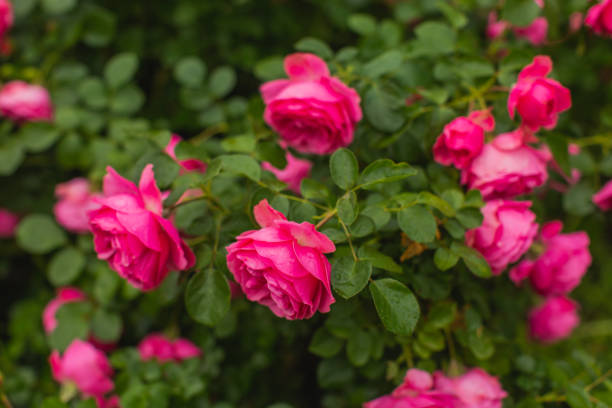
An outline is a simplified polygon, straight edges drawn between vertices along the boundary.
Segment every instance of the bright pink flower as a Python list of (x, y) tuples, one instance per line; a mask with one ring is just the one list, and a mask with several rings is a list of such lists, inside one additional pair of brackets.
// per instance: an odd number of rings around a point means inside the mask
[(89, 219), (87, 213), (100, 207), (94, 200), (94, 197), (99, 196), (91, 193), (89, 180), (82, 178), (76, 178), (64, 183), (58, 184), (55, 189), (55, 194), (59, 201), (55, 205), (53, 210), (58, 223), (68, 230), (77, 233), (85, 233), (89, 232)]
[(586, 17), (584, 23), (591, 28), (597, 34), (607, 36), (612, 36), (612, 0), (604, 0), (589, 9)]
[(300, 194), (301, 181), (305, 178), (309, 177), (312, 166), (311, 162), (307, 160), (296, 158), (287, 151), (286, 155), (287, 165), (283, 170), (276, 169), (271, 163), (266, 162), (262, 163), (262, 168), (273, 173), (277, 178), (279, 180), (287, 184), (288, 188), (298, 194)]
[(49, 359), (53, 376), (59, 383), (71, 382), (75, 383), (80, 392), (87, 397), (94, 397), (99, 399), (114, 388), (112, 377), (113, 372), (111, 367), (105, 354), (90, 344), (76, 338), (69, 346), (61, 357), (58, 351), (53, 351)]
[(534, 1), (540, 8), (544, 8), (544, 0), (534, 0)]
[(441, 392), (449, 393), (458, 397), (461, 402), (461, 408), (501, 408), (503, 399), (509, 395), (503, 390), (498, 379), (479, 368), (474, 368), (461, 376), (454, 378), (450, 378), (446, 377), (440, 372), (435, 373), (435, 388)]
[(393, 391), (391, 395), (386, 395), (364, 404), (362, 408), (460, 408), (460, 401), (451, 393), (433, 388), (434, 381), (432, 376), (427, 372), (416, 369), (409, 369), (402, 384)]
[(521, 142), (522, 138), (516, 135), (523, 133), (518, 131), (497, 136), (492, 142), (485, 144), (482, 151), (462, 173), (462, 183), (468, 184), (469, 189), (479, 189), (485, 199), (500, 198), (511, 198), (518, 195), (530, 193), (533, 189), (544, 184), (548, 177), (546, 158), (541, 152)]
[(172, 361), (179, 362), (188, 359), (201, 356), (201, 350), (191, 342), (185, 339), (170, 340), (162, 334), (157, 333), (153, 333), (143, 339), (138, 346), (140, 356), (143, 361), (154, 359), (162, 363)]
[(612, 209), (612, 180), (606, 183), (602, 189), (593, 196), (592, 200), (601, 210), (606, 211)]
[(491, 266), (493, 274), (498, 275), (510, 264), (517, 261), (530, 247), (538, 231), (538, 226), (535, 220), (535, 214), (529, 210), (531, 202), (525, 201), (493, 200), (488, 202), (481, 210), (484, 218), (481, 226), (466, 232), (466, 243), (480, 252)]
[(534, 19), (531, 24), (525, 27), (515, 27), (513, 30), (516, 36), (528, 40), (532, 45), (537, 46), (545, 44), (547, 42), (548, 24), (548, 20), (544, 17), (539, 17)]
[(436, 141), (433, 147), (433, 151), (434, 159), (439, 163), (446, 166), (453, 165), (459, 169), (463, 169), (469, 166), (472, 160), (481, 152), (484, 142), (484, 132), (493, 130), (495, 126), (494, 118), (488, 110), (472, 112), (468, 117), (458, 117), (445, 126), (442, 133)]
[(0, 92), (0, 113), (5, 116), (17, 122), (32, 121), (49, 121), (53, 119), (53, 109), (50, 97), (48, 91), (44, 88), (37, 85), (33, 85), (20, 81), (12, 81), (4, 85)]
[(99, 258), (108, 261), (110, 267), (134, 286), (142, 290), (152, 290), (160, 285), (170, 270), (179, 271), (191, 268), (195, 262), (194, 254), (181, 238), (175, 226), (168, 220), (162, 217), (162, 202), (161, 193), (154, 179), (153, 167), (150, 163), (143, 170), (138, 187), (130, 181), (122, 177), (109, 166), (103, 184), (103, 197), (95, 199), (102, 207), (89, 213), (91, 229), (94, 235), (94, 246)]
[(0, 208), (0, 238), (9, 238), (13, 236), (17, 227), (19, 223), (19, 219), (17, 215), (3, 208)]
[(42, 318), (45, 331), (48, 334), (54, 330), (57, 326), (56, 314), (59, 308), (66, 303), (77, 302), (86, 300), (85, 294), (77, 288), (69, 287), (63, 287), (58, 290), (57, 296), (48, 303), (43, 312)]
[(300, 224), (288, 221), (283, 214), (273, 209), (266, 200), (262, 200), (254, 209), (254, 217), (262, 229), (247, 231), (238, 236), (236, 242), (228, 246), (227, 264), (230, 271), (248, 299), (269, 307), (275, 315), (291, 320), (311, 318), (316, 312), (326, 313), (330, 311), (330, 305), (335, 302), (331, 289), (330, 279), (331, 267), (324, 254), (335, 252), (335, 246), (325, 235), (317, 231), (312, 223), (304, 222)]
[(584, 21), (584, 17), (583, 13), (579, 12), (575, 12), (570, 15), (569, 20), (569, 29), (570, 33), (574, 33), (581, 29), (582, 26)]
[(546, 77), (552, 70), (552, 60), (547, 56), (536, 56), (531, 64), (527, 66), (519, 73), (518, 80), (511, 90), (508, 101), (508, 108), (509, 114), (513, 118), (517, 110), (521, 117), (524, 125), (535, 131), (542, 127), (550, 130), (556, 126), (559, 113), (570, 108), (572, 103), (570, 91), (555, 80)]
[(14, 19), (12, 4), (7, 0), (0, 0), (0, 37), (3, 37), (10, 28), (12, 27)]
[(569, 336), (573, 330), (579, 323), (580, 319), (577, 312), (578, 306), (574, 301), (564, 296), (555, 296), (547, 299), (544, 304), (534, 309), (530, 312), (529, 319), (530, 332), (533, 338), (545, 342), (553, 342)]
[(353, 140), (355, 127), (362, 117), (359, 94), (336, 78), (331, 76), (326, 63), (315, 55), (306, 53), (294, 53), (285, 58), (285, 70), (290, 79), (273, 80), (262, 85), (260, 89), (266, 107), (263, 118), (280, 136), (288, 145), (303, 153), (329, 154), (341, 147), (348, 146)]
[(495, 39), (503, 35), (506, 30), (510, 27), (510, 23), (506, 21), (502, 20), (498, 20), (498, 16), (495, 11), (491, 11), (488, 16), (487, 35), (490, 39)]
[(181, 174), (192, 171), (204, 173), (206, 171), (207, 167), (206, 163), (196, 159), (192, 159), (178, 160), (176, 157), (175, 150), (178, 143), (182, 141), (181, 137), (175, 134), (173, 134), (168, 144), (165, 149), (165, 152), (181, 166)]
[(534, 261), (524, 261), (518, 266), (519, 270), (515, 273), (515, 277), (523, 279), (530, 275), (532, 285), (537, 292), (545, 296), (564, 294), (571, 292), (578, 285), (591, 263), (591, 256), (588, 248), (589, 244), (589, 236), (583, 231), (566, 234), (561, 234), (562, 224), (559, 220), (544, 224), (541, 231), (541, 242), (545, 249), (543, 253)]
[(509, 275), (510, 278), (513, 282), (517, 286), (521, 284), (521, 282), (529, 277), (531, 273), (533, 268), (534, 262), (530, 260), (524, 260), (510, 270)]

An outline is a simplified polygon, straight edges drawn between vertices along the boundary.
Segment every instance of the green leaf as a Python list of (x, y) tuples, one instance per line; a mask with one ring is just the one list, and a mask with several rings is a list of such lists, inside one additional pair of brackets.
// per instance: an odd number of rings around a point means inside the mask
[(222, 274), (214, 269), (198, 272), (189, 282), (186, 291), (185, 300), (188, 313), (194, 320), (205, 325), (214, 326), (222, 320), (229, 310), (230, 306), (230, 289), (227, 281)]
[(41, 152), (49, 148), (57, 141), (60, 136), (60, 131), (50, 123), (42, 122), (31, 122), (23, 125), (19, 133), (19, 138), (24, 147), (29, 151), (34, 153)]
[(446, 302), (444, 303), (439, 303), (433, 306), (430, 310), (428, 314), (427, 324), (435, 328), (442, 329), (447, 327), (452, 324), (455, 319), (456, 313), (456, 303), (451, 303)]
[(378, 314), (386, 329), (398, 335), (410, 335), (414, 330), (419, 319), (420, 313), (419, 305), (413, 293), (403, 284), (396, 280), (387, 278), (374, 281), (370, 284), (370, 291)]
[(403, 61), (403, 56), (401, 52), (397, 50), (391, 50), (382, 54), (365, 64), (362, 72), (365, 77), (375, 79), (387, 73), (397, 70), (401, 65)]
[(221, 143), (221, 146), (227, 151), (231, 152), (235, 152), (248, 153), (253, 152), (256, 146), (256, 141), (254, 136), (250, 134), (241, 135), (224, 138)]
[(356, 262), (350, 257), (343, 257), (336, 260), (332, 266), (331, 277), (331, 282), (335, 291), (340, 294), (343, 298), (348, 299), (354, 296), (363, 290), (367, 284), (372, 272), (372, 264), (368, 261), (360, 260)]
[(427, 21), (416, 27), (415, 32), (417, 38), (415, 41), (415, 52), (421, 55), (433, 56), (437, 56), (453, 52), (455, 48), (456, 38), (456, 34), (451, 27), (444, 23), (432, 21)]
[(58, 397), (48, 397), (44, 399), (42, 403), (41, 408), (68, 408), (68, 405), (64, 404)]
[(274, 141), (269, 141), (265, 142), (261, 142), (257, 143), (256, 147), (257, 157), (260, 161), (266, 161), (268, 162), (278, 169), (284, 169), (287, 165), (286, 154), (285, 150), (280, 147), (279, 144)]
[(110, 110), (115, 113), (128, 115), (136, 112), (141, 108), (145, 101), (145, 97), (142, 91), (137, 87), (133, 85), (128, 85), (128, 86), (119, 90), (110, 100)]
[(200, 58), (193, 56), (185, 57), (178, 61), (174, 69), (174, 78), (182, 85), (190, 87), (197, 87), (202, 85), (207, 71), (206, 65)]
[(6, 176), (14, 173), (22, 162), (25, 156), (23, 146), (16, 142), (10, 142), (0, 146), (0, 176)]
[(284, 60), (282, 56), (274, 56), (263, 59), (257, 62), (254, 69), (255, 76), (262, 81), (268, 81), (276, 79), (281, 78), (285, 75), (283, 63)]
[(91, 310), (91, 306), (86, 302), (72, 302), (63, 304), (56, 312), (57, 327), (50, 334), (48, 338), (51, 348), (62, 352), (71, 344), (73, 340), (78, 339), (85, 340), (89, 333), (89, 323), (88, 316)]
[(122, 330), (122, 322), (121, 317), (117, 314), (108, 312), (100, 308), (93, 315), (91, 324), (94, 337), (99, 340), (106, 343), (112, 343), (118, 341)]
[(357, 198), (355, 193), (351, 192), (350, 194), (346, 194), (337, 200), (336, 206), (339, 216), (343, 223), (349, 226), (355, 221), (358, 215)]
[(261, 176), (261, 168), (258, 162), (250, 156), (244, 155), (237, 154), (233, 155), (224, 155), (219, 157), (221, 161), (224, 170), (234, 173), (242, 175), (256, 182), (260, 180)]
[(23, 219), (18, 226), (16, 234), (17, 242), (20, 247), (28, 252), (35, 254), (45, 254), (63, 245), (67, 239), (66, 235), (49, 215), (37, 214), (32, 214)]
[(462, 13), (443, 0), (438, 0), (436, 5), (449, 21), (452, 24), (454, 28), (458, 29), (464, 27), (468, 22), (468, 18)]
[(463, 208), (458, 210), (456, 216), (457, 220), (467, 229), (471, 229), (479, 227), (482, 223), (483, 219), (483, 216), (479, 208)]
[(299, 40), (294, 46), (296, 50), (304, 52), (310, 52), (315, 54), (319, 56), (324, 59), (329, 59), (333, 57), (333, 52), (331, 48), (324, 42), (316, 38), (310, 37), (306, 37)]
[(83, 28), (82, 39), (84, 43), (92, 47), (102, 47), (107, 45), (113, 38), (116, 28), (116, 18), (114, 14), (103, 8), (94, 6), (90, 8), (89, 12), (85, 16), (83, 20)]
[(349, 28), (360, 35), (365, 36), (375, 33), (377, 25), (375, 19), (371, 16), (367, 14), (360, 14), (362, 13), (349, 16), (347, 23)]
[(532, 0), (509, 0), (505, 1), (501, 15), (501, 20), (508, 21), (514, 26), (523, 27), (527, 26), (540, 14), (540, 7)]
[(572, 408), (588, 408), (592, 407), (591, 401), (590, 401), (588, 393), (581, 387), (575, 384), (571, 384), (566, 391), (567, 401), (568, 405)]
[(445, 271), (455, 266), (458, 261), (459, 257), (448, 249), (441, 247), (436, 250), (434, 257), (434, 263), (440, 270)]
[(566, 138), (562, 134), (556, 133), (547, 134), (545, 140), (553, 155), (556, 162), (561, 168), (566, 175), (571, 175), (571, 169), (568, 148), (568, 143)]
[(367, 189), (379, 184), (398, 181), (416, 174), (416, 170), (407, 163), (395, 163), (389, 159), (378, 159), (367, 166), (362, 173), (359, 182), (359, 186), (362, 188)]
[(359, 259), (368, 261), (372, 263), (373, 267), (385, 270), (390, 272), (397, 273), (401, 273), (402, 269), (400, 265), (395, 262), (391, 257), (384, 254), (373, 248), (364, 246), (359, 249), (358, 253)]
[(374, 128), (383, 132), (390, 133), (394, 132), (400, 129), (407, 118), (398, 110), (404, 106), (402, 101), (378, 87), (374, 86), (367, 91), (364, 98), (363, 104), (365, 116)]
[(584, 216), (588, 215), (594, 211), (595, 207), (592, 201), (592, 198), (595, 193), (595, 191), (590, 183), (585, 181), (582, 181), (571, 187), (562, 197), (564, 210), (573, 215), (580, 216)]
[(373, 340), (369, 333), (364, 330), (358, 330), (353, 335), (348, 338), (346, 350), (349, 361), (355, 366), (359, 367), (365, 365), (369, 359), (372, 346)]
[(455, 211), (453, 207), (449, 203), (443, 199), (427, 191), (423, 191), (418, 194), (417, 201), (418, 203), (425, 204), (438, 210), (446, 216), (451, 217), (455, 216)]
[(79, 84), (78, 93), (80, 97), (88, 107), (95, 109), (101, 109), (107, 106), (108, 102), (108, 96), (104, 82), (100, 78), (91, 77), (84, 80)]
[(343, 345), (343, 340), (332, 335), (325, 327), (320, 327), (315, 333), (309, 345), (308, 350), (312, 353), (324, 358), (330, 358), (337, 354), (341, 349)]
[(445, 341), (443, 333), (439, 330), (420, 330), (417, 337), (419, 343), (428, 349), (432, 351), (440, 351), (444, 349), (445, 345)]
[(345, 190), (348, 190), (356, 184), (359, 171), (357, 159), (351, 151), (345, 148), (340, 148), (330, 157), (330, 170), (331, 176), (336, 185)]
[(357, 218), (351, 225), (349, 229), (352, 236), (359, 238), (364, 237), (374, 232), (376, 228), (376, 226), (371, 218), (365, 215), (360, 214)]
[(105, 66), (104, 75), (106, 81), (110, 87), (116, 89), (128, 83), (132, 79), (138, 68), (139, 61), (137, 55), (132, 53), (123, 53), (114, 56)]
[(326, 201), (330, 197), (331, 193), (327, 186), (313, 179), (306, 178), (302, 180), (301, 187), (301, 193), (304, 198), (309, 199), (318, 199)]
[(429, 243), (434, 241), (436, 237), (437, 227), (436, 219), (428, 209), (421, 205), (415, 205), (404, 209), (398, 213), (398, 223), (403, 232), (412, 240), (421, 243)]
[(68, 285), (78, 277), (85, 266), (86, 260), (85, 256), (78, 250), (72, 247), (66, 247), (53, 256), (49, 264), (47, 274), (49, 281), (56, 287)]
[(481, 278), (487, 278), (492, 275), (490, 266), (481, 254), (476, 250), (463, 244), (457, 242), (453, 242), (450, 249), (453, 253), (461, 258), (472, 273)]
[(55, 15), (62, 14), (67, 12), (71, 10), (76, 4), (78, 0), (42, 0), (42, 4), (43, 8), (47, 13)]
[(212, 72), (209, 81), (209, 86), (210, 90), (213, 94), (219, 98), (223, 98), (233, 90), (236, 84), (236, 74), (233, 68), (228, 66), (224, 66), (216, 69)]
[(495, 348), (493, 343), (491, 339), (487, 335), (480, 331), (473, 331), (468, 334), (468, 345), (475, 357), (481, 360), (485, 360), (489, 358), (494, 354)]

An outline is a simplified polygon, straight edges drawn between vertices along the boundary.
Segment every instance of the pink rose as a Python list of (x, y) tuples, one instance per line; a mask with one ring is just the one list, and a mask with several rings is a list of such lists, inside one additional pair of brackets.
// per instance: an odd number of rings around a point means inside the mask
[(445, 377), (442, 373), (438, 372), (434, 376), (436, 389), (442, 392), (450, 393), (457, 396), (461, 402), (460, 408), (501, 408), (503, 399), (509, 395), (503, 390), (498, 379), (479, 368), (474, 368), (461, 376), (454, 378)]
[(545, 17), (539, 17), (534, 19), (531, 24), (525, 27), (515, 27), (513, 30), (516, 36), (528, 40), (532, 45), (537, 46), (545, 44), (547, 42), (548, 22)]
[(534, 0), (534, 1), (540, 8), (544, 8), (544, 0)]
[(179, 339), (172, 341), (163, 335), (158, 333), (154, 333), (149, 335), (142, 340), (138, 346), (141, 359), (144, 361), (155, 359), (161, 363), (173, 361), (179, 362), (187, 359), (201, 356), (201, 350), (191, 342), (185, 339)]
[(569, 29), (570, 33), (574, 33), (581, 29), (582, 26), (584, 21), (584, 17), (583, 13), (579, 12), (575, 12), (570, 15), (569, 20)]
[(19, 223), (19, 219), (17, 215), (3, 208), (0, 208), (0, 238), (11, 238), (14, 234), (17, 227)]
[(481, 227), (466, 231), (466, 243), (480, 252), (491, 266), (493, 274), (498, 275), (511, 263), (515, 262), (529, 249), (538, 231), (538, 226), (535, 220), (535, 214), (529, 210), (531, 202), (525, 201), (493, 200), (487, 202), (485, 206), (481, 209), (484, 219)]
[(173, 134), (168, 144), (165, 149), (165, 152), (181, 166), (181, 174), (192, 171), (204, 173), (206, 171), (207, 165), (201, 161), (196, 159), (192, 159), (178, 160), (176, 157), (175, 150), (178, 143), (182, 141), (181, 137), (175, 134)]
[[(57, 350), (52, 353), (49, 359), (54, 379), (60, 383), (69, 382), (75, 383), (80, 392), (86, 397), (94, 397), (100, 402), (104, 400), (103, 396), (115, 387), (111, 378), (113, 373), (112, 369), (105, 354), (90, 344), (76, 338), (69, 346), (61, 357)], [(99, 408), (104, 406), (98, 404)]]
[(521, 138), (516, 136), (521, 131), (516, 131), (498, 136), (491, 142), (484, 145), (481, 153), (473, 160), (471, 165), (462, 171), (462, 183), (468, 184), (469, 189), (479, 189), (485, 199), (500, 198), (511, 198), (518, 195), (530, 193), (533, 189), (544, 184), (548, 177), (546, 157), (543, 153), (521, 142)]
[(273, 80), (262, 85), (260, 89), (266, 107), (263, 118), (280, 136), (288, 145), (303, 153), (329, 154), (341, 147), (347, 146), (352, 143), (356, 123), (362, 119), (359, 95), (354, 89), (350, 88), (336, 78), (332, 77), (325, 62), (313, 54), (295, 53), (286, 57), (284, 66), (289, 79)]
[(87, 213), (100, 207), (94, 200), (97, 195), (92, 194), (90, 190), (90, 184), (88, 180), (83, 178), (76, 178), (64, 183), (58, 184), (55, 189), (55, 195), (59, 200), (55, 205), (53, 210), (58, 223), (68, 230), (77, 233), (85, 233), (89, 232), (89, 219)]
[(549, 297), (544, 304), (534, 309), (530, 312), (529, 319), (530, 332), (532, 337), (543, 342), (553, 342), (569, 336), (573, 330), (579, 323), (580, 320), (577, 311), (578, 306), (574, 301), (564, 296)]
[(364, 404), (362, 408), (460, 408), (460, 402), (453, 394), (437, 389), (433, 389), (434, 381), (432, 376), (427, 372), (416, 369), (409, 369), (402, 384), (393, 391), (391, 395), (386, 395)]
[(31, 85), (21, 81), (12, 81), (4, 85), (0, 92), (0, 113), (15, 121), (21, 122), (26, 121), (49, 121), (53, 119), (53, 110), (51, 100), (48, 91), (43, 87), (36, 85)]
[(602, 189), (593, 196), (592, 200), (601, 210), (606, 211), (612, 209), (612, 179), (606, 183)]
[(312, 166), (311, 162), (307, 160), (296, 158), (287, 151), (286, 155), (287, 165), (283, 170), (276, 169), (271, 163), (266, 162), (262, 163), (262, 168), (273, 173), (277, 178), (279, 180), (287, 184), (288, 188), (294, 192), (300, 194), (301, 181), (305, 178), (309, 177)]
[(85, 294), (77, 288), (69, 287), (64, 287), (59, 289), (55, 298), (48, 303), (43, 312), (42, 319), (45, 332), (48, 334), (55, 330), (57, 326), (56, 314), (61, 306), (67, 303), (84, 301), (86, 298)]
[(561, 234), (562, 224), (559, 220), (544, 224), (541, 231), (541, 242), (545, 249), (543, 253), (534, 261), (524, 261), (519, 265), (520, 271), (515, 274), (524, 279), (530, 275), (532, 286), (540, 294), (548, 296), (569, 293), (579, 284), (591, 263), (591, 256), (588, 248), (589, 244), (589, 236), (583, 231), (566, 234)]
[(491, 11), (488, 16), (487, 35), (490, 39), (495, 39), (503, 35), (506, 30), (510, 27), (510, 23), (506, 21), (502, 20), (498, 20), (498, 16), (495, 11)]
[(612, 0), (604, 0), (589, 9), (586, 17), (584, 23), (591, 28), (597, 34), (605, 36), (612, 36)]
[(458, 117), (445, 126), (442, 133), (436, 141), (433, 147), (433, 151), (434, 159), (439, 163), (446, 166), (453, 165), (459, 169), (463, 169), (469, 166), (472, 160), (481, 152), (484, 142), (484, 132), (493, 130), (495, 126), (494, 118), (488, 110), (472, 112), (468, 117)]
[(572, 103), (570, 91), (555, 80), (546, 77), (552, 70), (552, 60), (547, 56), (536, 56), (531, 64), (525, 67), (519, 74), (518, 81), (511, 89), (508, 101), (508, 107), (509, 115), (513, 118), (517, 110), (522, 119), (524, 125), (534, 131), (542, 127), (550, 130), (556, 126), (559, 113), (570, 108)]
[(7, 0), (0, 0), (0, 37), (4, 36), (8, 30), (12, 27), (14, 19), (12, 4)]
[(143, 170), (138, 187), (133, 183), (120, 176), (113, 168), (107, 166), (107, 172), (103, 182), (103, 197), (95, 199), (101, 207), (89, 213), (90, 224), (94, 237), (94, 247), (100, 259), (107, 260), (110, 267), (134, 286), (144, 291), (154, 289), (160, 285), (170, 270), (181, 271), (191, 268), (195, 262), (194, 254), (182, 239), (174, 225), (168, 220), (162, 217), (162, 197), (154, 178), (153, 167), (150, 163)]
[(286, 220), (284, 215), (272, 208), (265, 199), (254, 207), (254, 217), (262, 229), (247, 231), (238, 236), (236, 242), (228, 246), (227, 264), (230, 271), (248, 299), (269, 307), (275, 315), (291, 320), (311, 318), (316, 312), (326, 313), (330, 311), (330, 305), (336, 301), (331, 293), (330, 275), (331, 269), (330, 264), (324, 254), (335, 252), (335, 246), (325, 235), (317, 231), (312, 223), (304, 222), (300, 224)]

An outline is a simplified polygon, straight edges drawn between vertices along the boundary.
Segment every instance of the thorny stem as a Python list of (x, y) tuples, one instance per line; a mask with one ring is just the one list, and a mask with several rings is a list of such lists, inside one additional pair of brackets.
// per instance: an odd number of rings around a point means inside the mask
[(600, 377), (597, 379), (592, 383), (585, 387), (585, 391), (589, 391), (605, 381), (611, 374), (612, 376), (612, 369), (610, 369)]

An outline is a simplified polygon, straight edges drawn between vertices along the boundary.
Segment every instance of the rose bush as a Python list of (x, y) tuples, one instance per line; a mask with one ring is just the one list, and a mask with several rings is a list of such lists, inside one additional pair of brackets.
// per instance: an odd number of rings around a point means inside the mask
[(579, 0), (333, 0), (302, 2), (275, 0), (175, 0), (171, 2), (121, 2), (114, 0), (0, 0), (0, 317), (0, 406), (19, 408), (255, 408), (543, 408), (547, 407), (596, 408), (612, 406), (610, 341), (612, 306), (610, 211), (612, 207), (612, 91), (609, 64), (612, 2)]

